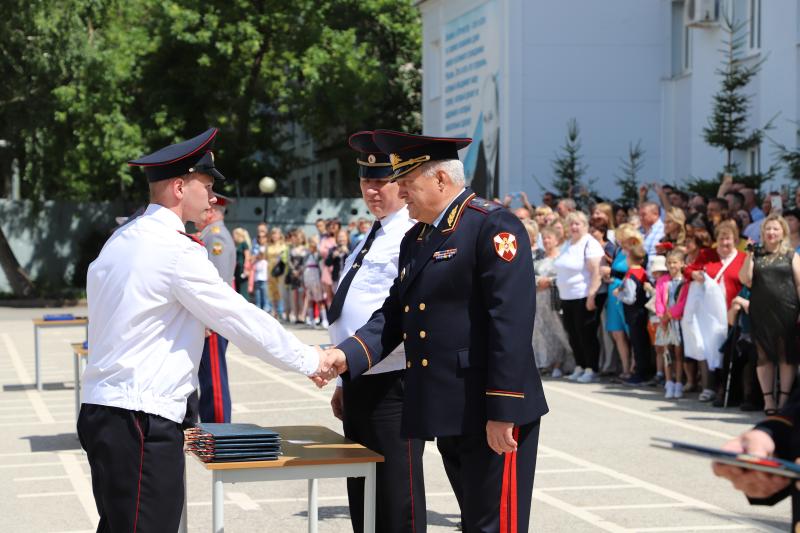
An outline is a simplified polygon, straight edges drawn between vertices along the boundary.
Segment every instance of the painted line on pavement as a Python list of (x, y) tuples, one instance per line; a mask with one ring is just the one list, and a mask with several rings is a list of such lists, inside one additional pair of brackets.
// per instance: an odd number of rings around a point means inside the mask
[(99, 517), (94, 499), (90, 481), (85, 474), (82, 467), (83, 462), (75, 454), (63, 453), (57, 453), (58, 456), (69, 479), (73, 489), (91, 524), (95, 524), (99, 522)]
[[(293, 503), (300, 503), (307, 507), (308, 499), (306, 495), (300, 497), (272, 498), (250, 499), (250, 502), (257, 504), (270, 504)], [(337, 496), (319, 496), (317, 501), (347, 501), (348, 498), (346, 494)], [(439, 493), (426, 493), (426, 498), (453, 497), (453, 492), (441, 492)], [(212, 505), (212, 501), (197, 501), (188, 503), (188, 507), (208, 507)], [(227, 491), (225, 505), (238, 505), (238, 502), (226, 499), (228, 495)]]
[(620, 526), (609, 521), (554, 497), (542, 492), (542, 489), (535, 488), (533, 492), (533, 499), (540, 501), (576, 517), (602, 530), (614, 533), (629, 533), (628, 529)]
[[(713, 511), (720, 519), (733, 521), (731, 526), (741, 530), (740, 525), (771, 533), (780, 533), (781, 531), (760, 522), (741, 515), (733, 511), (719, 507), (637, 478), (601, 465), (596, 464), (546, 446), (541, 446), (544, 451), (570, 463), (588, 468), (624, 483), (630, 488), (642, 489), (685, 504), (689, 507)], [(584, 509), (562, 502), (578, 511), (582, 514), (587, 513), (596, 519), (603, 520)], [(551, 489), (534, 489), (534, 498), (537, 491), (553, 492), (560, 489), (555, 488)], [(675, 526), (682, 528), (679, 530), (692, 530), (697, 528), (690, 526)], [(645, 531), (645, 529), (636, 526), (635, 531)], [(566, 490), (575, 489), (571, 487), (565, 487)], [(595, 490), (590, 485), (589, 490)]]
[(29, 468), (42, 467), (46, 466), (48, 467), (57, 466), (61, 466), (62, 462), (43, 462), (39, 463), (28, 463), (10, 464), (6, 464), (0, 465), (0, 469), (23, 468)]
[(675, 526), (644, 528), (637, 528), (637, 533), (646, 532), (666, 532), (670, 531), (679, 532), (708, 531), (725, 531), (751, 529), (752, 527), (744, 524), (740, 525), (723, 524), (725, 525), (711, 525), (689, 526)]
[(233, 492), (227, 491), (225, 494), (226, 498), (232, 503), (236, 504), (241, 509), (247, 511), (253, 511), (261, 509), (260, 505), (246, 494), (242, 492)]
[(642, 412), (637, 410), (587, 396), (585, 393), (578, 393), (567, 389), (563, 387), (549, 384), (542, 384), (545, 390), (567, 395), (582, 401), (591, 403), (639, 417), (649, 419), (663, 424), (667, 424), (727, 440), (734, 438), (734, 436), (721, 432), (704, 428), (688, 423), (680, 421), (661, 415)]
[(227, 358), (237, 363), (276, 381), (292, 389), (319, 400), (329, 401), (331, 393), (325, 394), (318, 390), (311, 380), (307, 380), (307, 385), (303, 385), (291, 381), (273, 371), (268, 370), (264, 367), (268, 364), (252, 356), (242, 356), (228, 353)]
[[(19, 354), (10, 336), (6, 333), (2, 333), (1, 336), (7, 352), (11, 361), (15, 368), (20, 383), (27, 384), (32, 381), (26, 370), (23, 364)], [(26, 395), (38, 417), (42, 423), (56, 423), (43, 400), (39, 391), (35, 389), (25, 389)]]
[(536, 487), (534, 490), (534, 494), (537, 492), (556, 492), (579, 491), (602, 490), (610, 490), (627, 489), (638, 488), (634, 485), (628, 484), (598, 484), (594, 485), (582, 485), (572, 486), (550, 487)]
[(17, 498), (22, 499), (36, 498), (43, 497), (56, 497), (76, 495), (76, 491), (60, 491), (58, 492), (43, 492), (20, 494), (16, 494)]

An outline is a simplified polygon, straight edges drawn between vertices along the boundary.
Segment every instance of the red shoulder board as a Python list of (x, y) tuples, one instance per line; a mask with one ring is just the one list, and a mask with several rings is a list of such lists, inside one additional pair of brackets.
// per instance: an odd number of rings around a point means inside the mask
[(205, 243), (202, 240), (191, 234), (178, 230), (178, 234), (179, 233), (187, 237), (198, 244), (205, 247)]

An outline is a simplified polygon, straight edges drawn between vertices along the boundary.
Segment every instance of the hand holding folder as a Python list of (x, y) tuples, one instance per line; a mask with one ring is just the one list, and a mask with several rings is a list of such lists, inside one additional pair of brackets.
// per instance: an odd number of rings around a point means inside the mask
[(728, 442), (721, 448), (712, 448), (658, 438), (653, 446), (660, 448), (707, 458), (713, 460), (712, 469), (715, 475), (728, 479), (736, 489), (741, 491), (750, 498), (767, 498), (785, 489), (793, 481), (800, 480), (800, 464), (772, 457), (774, 450), (774, 443), (768, 434), (759, 430), (751, 430)]

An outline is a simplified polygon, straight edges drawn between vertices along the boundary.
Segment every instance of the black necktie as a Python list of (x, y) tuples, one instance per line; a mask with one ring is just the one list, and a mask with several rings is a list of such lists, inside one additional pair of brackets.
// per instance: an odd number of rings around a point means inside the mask
[(372, 244), (378, 231), (381, 227), (380, 221), (376, 220), (370, 232), (366, 238), (364, 245), (356, 258), (355, 258), (351, 267), (345, 276), (341, 281), (334, 296), (330, 307), (327, 314), (329, 324), (332, 324), (340, 317), (349, 286), (362, 263)]

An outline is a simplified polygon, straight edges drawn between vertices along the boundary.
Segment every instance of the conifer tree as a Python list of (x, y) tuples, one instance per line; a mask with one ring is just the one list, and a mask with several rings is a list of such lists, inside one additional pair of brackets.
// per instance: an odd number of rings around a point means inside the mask
[[(724, 56), (721, 65), (716, 71), (720, 78), (720, 90), (713, 97), (713, 110), (707, 125), (703, 130), (704, 139), (709, 145), (723, 150), (725, 154), (725, 165), (717, 177), (716, 184), (724, 173), (729, 173), (740, 180), (757, 189), (775, 174), (777, 167), (772, 165), (766, 172), (757, 171), (749, 175), (744, 174), (733, 159), (733, 152), (738, 151), (746, 151), (760, 146), (766, 130), (770, 129), (772, 120), (762, 128), (749, 129), (747, 124), (753, 96), (745, 93), (747, 86), (758, 73), (767, 57), (752, 63), (742, 60), (743, 50), (748, 35), (742, 31), (748, 24), (747, 20), (734, 21), (728, 12), (723, 11), (721, 29), (725, 35), (720, 53)], [(704, 181), (699, 178), (693, 178), (689, 184), (697, 187)]]
[(638, 181), (639, 175), (644, 165), (643, 159), (645, 151), (641, 146), (641, 139), (634, 145), (630, 142), (627, 158), (620, 158), (620, 171), (621, 175), (616, 177), (615, 183), (620, 187), (620, 195), (619, 202), (624, 205), (636, 205), (638, 201), (638, 195), (639, 185)]
[(582, 157), (580, 153), (581, 143), (579, 137), (580, 131), (576, 119), (572, 118), (567, 122), (567, 136), (561, 150), (561, 154), (556, 154), (556, 158), (551, 163), (554, 174), (552, 185), (561, 197), (567, 197), (578, 193), (583, 184), (582, 180), (587, 170), (587, 166), (581, 161)]

